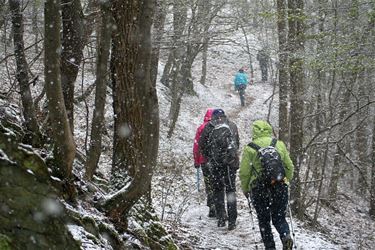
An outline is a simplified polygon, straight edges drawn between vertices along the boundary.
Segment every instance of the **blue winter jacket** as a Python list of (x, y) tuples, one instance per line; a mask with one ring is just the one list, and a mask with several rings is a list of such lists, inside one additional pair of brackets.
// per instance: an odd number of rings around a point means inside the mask
[(237, 72), (235, 76), (234, 83), (236, 89), (239, 86), (245, 84), (243, 85), (248, 85), (248, 77), (245, 73)]

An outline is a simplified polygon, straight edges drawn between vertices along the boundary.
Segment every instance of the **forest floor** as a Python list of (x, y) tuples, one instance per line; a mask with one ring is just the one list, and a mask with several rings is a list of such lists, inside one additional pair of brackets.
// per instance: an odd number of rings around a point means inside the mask
[[(165, 151), (173, 154), (177, 163), (173, 165), (179, 170), (166, 168), (155, 176), (159, 181), (154, 184), (155, 196), (154, 200), (158, 212), (162, 214), (166, 222), (171, 223), (178, 236), (190, 241), (188, 245), (194, 249), (258, 249), (263, 249), (255, 211), (251, 215), (247, 202), (241, 191), (238, 177), (236, 182), (237, 186), (237, 199), (238, 211), (237, 228), (229, 232), (226, 227), (218, 229), (216, 219), (208, 218), (208, 208), (206, 204), (203, 180), (200, 180), (200, 191), (197, 190), (197, 182), (195, 168), (193, 167), (192, 148), (195, 130), (199, 124), (187, 118), (194, 119), (194, 115), (181, 115), (180, 125), (176, 130), (176, 136), (161, 146), (161, 152)], [(205, 87), (200, 87), (207, 95), (211, 95), (212, 99), (208, 97), (202, 98), (191, 97), (184, 100), (182, 112), (199, 114), (197, 118), (203, 118), (207, 107), (223, 108), (231, 120), (237, 124), (241, 139), (241, 148), (250, 141), (250, 124), (257, 119), (266, 119), (268, 114), (268, 103), (264, 103), (272, 93), (273, 87), (268, 83), (257, 82), (246, 89), (246, 107), (240, 107), (238, 94), (227, 88), (213, 90), (210, 94)], [(297, 249), (341, 249), (323, 235), (305, 229), (300, 222), (293, 220), (293, 226), (296, 236)], [(203, 109), (198, 103), (206, 98), (212, 101)], [(281, 243), (275, 230), (274, 232), (277, 249), (281, 249)], [(270, 114), (275, 119), (276, 114)], [(169, 183), (166, 176), (170, 176)]]
[[(194, 67), (193, 78), (196, 95), (187, 95), (183, 97), (180, 113), (172, 138), (167, 138), (170, 99), (169, 90), (158, 81), (157, 85), (160, 115), (160, 135), (158, 165), (153, 177), (152, 190), (153, 203), (159, 217), (183, 249), (263, 249), (255, 212), (250, 216), (248, 204), (240, 189), (238, 177), (236, 181), (238, 210), (237, 228), (231, 232), (224, 228), (218, 228), (215, 219), (207, 218), (208, 208), (205, 204), (204, 184), (201, 177), (199, 193), (197, 189), (197, 181), (192, 152), (194, 138), (197, 127), (203, 122), (203, 118), (207, 108), (222, 108), (230, 119), (237, 124), (240, 136), (240, 151), (251, 139), (250, 125), (254, 121), (260, 119), (269, 120), (277, 135), (278, 125), (278, 105), (277, 90), (273, 86), (273, 78), (263, 84), (260, 80), (260, 73), (257, 62), (253, 62), (255, 75), (254, 82), (246, 90), (246, 106), (241, 108), (238, 94), (233, 89), (232, 82), (235, 74), (240, 67), (248, 64), (248, 59), (239, 48), (227, 45), (222, 45), (210, 49), (207, 80), (205, 85), (199, 84), (201, 64), (197, 63)], [(335, 211), (323, 206), (320, 212), (318, 220), (320, 224), (319, 228), (313, 228), (306, 222), (297, 221), (293, 216), (293, 225), (297, 249), (374, 249), (375, 243), (375, 223), (368, 216), (368, 205), (365, 199), (349, 193), (345, 190), (340, 189), (339, 199)], [(100, 171), (108, 178), (111, 165), (111, 132), (113, 124), (111, 105), (107, 105), (106, 112), (106, 127), (109, 134), (105, 134), (103, 141), (104, 148), (100, 161)], [(86, 136), (86, 106), (82, 103), (77, 106), (77, 115), (75, 131), (77, 143), (82, 151)], [(274, 233), (277, 250), (282, 246), (275, 230)], [(251, 46), (255, 49), (259, 49), (259, 44), (253, 38)], [(161, 62), (159, 69), (159, 77), (164, 69)], [(93, 103), (93, 94), (87, 102)], [(94, 78), (85, 82), (94, 82)], [(111, 103), (110, 96), (107, 103)]]
[[(239, 98), (232, 86), (233, 77), (239, 67), (247, 64), (234, 56), (233, 48), (229, 48), (230, 54), (224, 47), (216, 51), (215, 56), (209, 62), (210, 73), (205, 86), (198, 83), (194, 87), (198, 96), (185, 96), (182, 102), (180, 114), (174, 134), (171, 139), (167, 138), (169, 102), (168, 91), (162, 84), (158, 85), (161, 120), (161, 128), (159, 156), (159, 167), (155, 174), (153, 184), (153, 198), (156, 210), (180, 244), (188, 249), (263, 249), (255, 211), (251, 215), (247, 202), (241, 191), (238, 177), (236, 181), (238, 210), (237, 228), (229, 232), (226, 227), (218, 229), (216, 220), (208, 217), (203, 181), (200, 177), (200, 191), (197, 190), (197, 174), (193, 164), (192, 148), (196, 129), (202, 122), (207, 108), (223, 108), (229, 119), (237, 124), (240, 136), (240, 151), (251, 139), (250, 124), (257, 119), (269, 120), (274, 129), (278, 130), (278, 104), (277, 95), (272, 83), (259, 81), (260, 73), (255, 65), (255, 82), (246, 89), (246, 106), (241, 108)], [(336, 212), (326, 207), (322, 208), (318, 218), (319, 228), (313, 228), (306, 222), (301, 222), (293, 218), (292, 223), (295, 234), (295, 242), (298, 249), (371, 249), (375, 243), (374, 232), (375, 224), (366, 213), (367, 209), (366, 201), (352, 194), (346, 194), (354, 198), (342, 195), (337, 202)], [(281, 242), (275, 229), (273, 229), (277, 249), (281, 249)], [(196, 73), (200, 70), (200, 65), (196, 65)], [(199, 79), (199, 73), (195, 78)], [(289, 216), (288, 221), (291, 227)]]

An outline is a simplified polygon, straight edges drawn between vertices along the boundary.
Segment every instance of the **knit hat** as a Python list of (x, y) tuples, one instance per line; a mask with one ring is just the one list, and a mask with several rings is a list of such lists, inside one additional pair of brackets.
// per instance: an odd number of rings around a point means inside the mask
[(212, 114), (212, 117), (221, 117), (225, 116), (225, 114), (224, 110), (220, 109), (215, 109)]

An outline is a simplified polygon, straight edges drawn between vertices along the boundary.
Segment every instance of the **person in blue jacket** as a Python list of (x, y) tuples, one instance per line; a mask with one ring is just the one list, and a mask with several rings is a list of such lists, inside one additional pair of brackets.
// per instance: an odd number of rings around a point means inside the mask
[(241, 68), (236, 74), (234, 80), (235, 91), (236, 90), (237, 90), (239, 94), (241, 103), (241, 106), (245, 106), (245, 100), (244, 93), (245, 95), (245, 90), (249, 82), (247, 74), (245, 73), (243, 68)]

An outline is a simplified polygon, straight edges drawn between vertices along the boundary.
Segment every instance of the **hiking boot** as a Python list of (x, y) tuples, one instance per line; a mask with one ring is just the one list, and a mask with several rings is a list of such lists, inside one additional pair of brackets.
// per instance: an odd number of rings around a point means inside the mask
[(293, 248), (293, 241), (290, 235), (287, 235), (282, 241), (283, 246), (283, 250), (292, 250)]
[(228, 230), (230, 231), (235, 229), (236, 227), (236, 223), (234, 222), (229, 222), (228, 226)]
[(216, 217), (216, 211), (214, 206), (210, 206), (208, 216), (209, 218), (213, 218)]
[(218, 227), (223, 227), (227, 224), (226, 223), (225, 219), (222, 218), (218, 220)]

